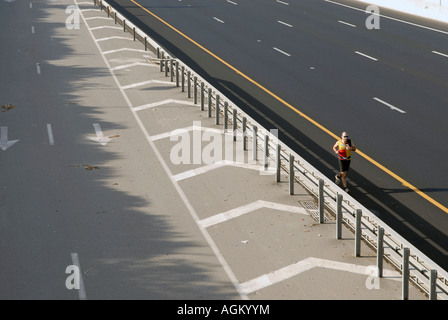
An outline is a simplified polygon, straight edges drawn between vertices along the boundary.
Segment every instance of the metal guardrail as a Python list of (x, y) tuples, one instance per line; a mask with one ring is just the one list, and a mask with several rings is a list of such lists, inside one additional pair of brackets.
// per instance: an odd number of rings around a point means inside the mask
[[(294, 184), (298, 183), (307, 189), (318, 201), (319, 223), (325, 223), (325, 209), (336, 216), (336, 238), (341, 240), (342, 224), (355, 232), (355, 241), (354, 256), (361, 256), (361, 240), (377, 251), (377, 277), (383, 277), (383, 260), (386, 260), (402, 273), (402, 299), (408, 299), (409, 280), (411, 281), (427, 294), (431, 300), (439, 299), (448, 300), (448, 273), (416, 248), (356, 200), (346, 193), (333, 182), (318, 171), (314, 167), (279, 140), (276, 134), (265, 129), (180, 60), (172, 57), (158, 44), (115, 9), (105, 1), (93, 0), (94, 4), (104, 11), (118, 24), (123, 26), (123, 31), (133, 34), (134, 41), (138, 40), (144, 44), (145, 50), (152, 50), (156, 55), (158, 59), (150, 59), (150, 62), (160, 64), (160, 70), (184, 92), (198, 104), (203, 112), (207, 109), (208, 117), (215, 117), (215, 125), (223, 125), (223, 133), (232, 132), (234, 142), (239, 138), (243, 150), (249, 150), (249, 143), (252, 143), (252, 157), (249, 161), (257, 162), (262, 154), (264, 171), (271, 171), (276, 177), (277, 182), (280, 182), (282, 171), (288, 174), (289, 184), (289, 193), (294, 195)], [(270, 167), (270, 163), (275, 165)]]

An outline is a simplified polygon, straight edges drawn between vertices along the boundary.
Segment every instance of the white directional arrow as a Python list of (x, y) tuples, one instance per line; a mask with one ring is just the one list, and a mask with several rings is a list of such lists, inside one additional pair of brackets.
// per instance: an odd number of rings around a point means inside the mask
[(4, 151), (20, 140), (14, 140), (8, 141), (7, 132), (8, 134), (8, 127), (1, 127), (0, 136), (0, 148)]
[(104, 136), (100, 126), (98, 123), (94, 123), (93, 125), (95, 130), (96, 136), (97, 137), (89, 137), (90, 140), (100, 143), (103, 146), (105, 146), (111, 139), (107, 137)]

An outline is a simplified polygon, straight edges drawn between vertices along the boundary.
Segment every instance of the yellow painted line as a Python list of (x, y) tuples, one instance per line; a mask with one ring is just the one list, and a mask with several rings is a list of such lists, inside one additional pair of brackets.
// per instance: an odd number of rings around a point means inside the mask
[(402, 183), (402, 185), (410, 189), (415, 192), (426, 200), (428, 201), (446, 213), (448, 213), (448, 208), (444, 206), (411, 184), (396, 174), (379, 163), (358, 149), (357, 148), (356, 153), (357, 153), (376, 166), (397, 180)]
[[(247, 80), (298, 114), (337, 140), (339, 139), (339, 136), (333, 133), (329, 130), (284, 100), (264, 87), (260, 84), (243, 73), (204, 47), (177, 29), (138, 3), (134, 0), (129, 0), (133, 3), (176, 32), (204, 51)], [(446, 213), (448, 213), (448, 208), (444, 206), (405, 180), (376, 161), (358, 149), (357, 148), (357, 153), (370, 162), (397, 180), (405, 186), (413, 191)]]

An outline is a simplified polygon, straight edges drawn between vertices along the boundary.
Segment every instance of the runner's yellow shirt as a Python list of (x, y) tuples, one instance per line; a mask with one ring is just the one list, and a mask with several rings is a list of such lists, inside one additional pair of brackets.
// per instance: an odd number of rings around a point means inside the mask
[(348, 138), (347, 143), (345, 143), (341, 140), (338, 141), (338, 158), (341, 160), (351, 160), (351, 150), (347, 150), (346, 148), (347, 146), (351, 147), (351, 140), (349, 139)]

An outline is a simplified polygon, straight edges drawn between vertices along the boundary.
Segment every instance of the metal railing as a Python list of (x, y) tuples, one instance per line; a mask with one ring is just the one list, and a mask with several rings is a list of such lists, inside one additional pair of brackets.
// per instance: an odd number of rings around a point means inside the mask
[(207, 110), (208, 117), (215, 117), (215, 125), (222, 125), (224, 134), (232, 130), (233, 141), (240, 141), (242, 150), (249, 150), (249, 143), (252, 143), (252, 158), (248, 161), (258, 162), (261, 156), (264, 170), (274, 174), (278, 183), (281, 179), (281, 172), (287, 173), (289, 182), (289, 193), (294, 195), (294, 183), (300, 184), (311, 194), (316, 197), (318, 205), (319, 223), (325, 223), (325, 210), (334, 214), (336, 218), (336, 238), (341, 240), (342, 224), (353, 231), (355, 235), (355, 244), (354, 253), (357, 257), (361, 255), (361, 240), (366, 243), (377, 252), (377, 277), (383, 277), (383, 260), (386, 260), (402, 273), (402, 299), (408, 299), (409, 280), (426, 293), (430, 299), (448, 299), (448, 273), (416, 248), (361, 204), (345, 192), (296, 153), (279, 140), (276, 134), (264, 128), (180, 60), (170, 56), (164, 49), (122, 15), (109, 5), (106, 1), (94, 0), (94, 3), (118, 24), (122, 25), (124, 31), (132, 34), (135, 40), (142, 42), (146, 50), (151, 50), (158, 58), (149, 60), (153, 63), (160, 64), (160, 71), (186, 93), (202, 111)]

